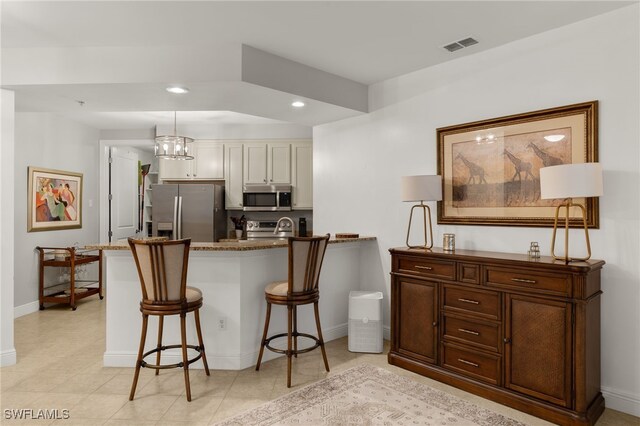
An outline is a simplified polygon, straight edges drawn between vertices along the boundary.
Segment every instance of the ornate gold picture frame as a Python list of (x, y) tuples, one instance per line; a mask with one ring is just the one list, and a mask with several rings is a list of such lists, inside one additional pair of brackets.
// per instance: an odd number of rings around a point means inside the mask
[[(438, 172), (443, 178), (443, 200), (438, 203), (438, 224), (552, 227), (556, 205), (562, 200), (540, 200), (539, 168), (554, 165), (598, 161), (597, 101), (582, 103), (446, 127), (437, 129)], [(587, 211), (587, 223), (590, 228), (599, 228), (598, 198), (587, 198), (585, 203)], [(570, 212), (570, 227), (581, 227), (582, 223), (577, 212)]]
[(77, 173), (29, 166), (28, 171), (28, 220), (27, 227), (28, 232), (80, 228), (82, 227), (82, 186), (83, 174)]

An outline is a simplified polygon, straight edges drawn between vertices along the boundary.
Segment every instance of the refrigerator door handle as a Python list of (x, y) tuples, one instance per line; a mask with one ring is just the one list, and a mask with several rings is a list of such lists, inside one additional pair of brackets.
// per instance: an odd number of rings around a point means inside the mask
[(178, 196), (177, 199), (177, 239), (182, 239), (182, 196)]
[(172, 239), (178, 239), (178, 196), (174, 196), (173, 214), (172, 235)]

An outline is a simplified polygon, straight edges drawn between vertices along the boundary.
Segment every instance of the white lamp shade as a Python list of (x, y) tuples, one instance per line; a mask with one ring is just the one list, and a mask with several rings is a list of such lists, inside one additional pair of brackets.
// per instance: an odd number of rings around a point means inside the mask
[(442, 177), (438, 175), (417, 175), (415, 176), (405, 176), (401, 177), (401, 190), (402, 200), (406, 202), (411, 201), (437, 201), (442, 200)]
[(590, 197), (594, 197), (603, 195), (603, 177), (602, 168), (599, 163), (577, 163), (546, 167), (540, 169), (540, 187), (542, 199), (556, 199)]

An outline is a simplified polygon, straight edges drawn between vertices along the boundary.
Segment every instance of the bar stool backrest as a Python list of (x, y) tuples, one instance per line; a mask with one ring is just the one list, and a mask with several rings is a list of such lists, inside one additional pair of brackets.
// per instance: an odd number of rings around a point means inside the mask
[(289, 249), (289, 263), (288, 286), (288, 293), (309, 293), (317, 290), (321, 268), (330, 234), (320, 237), (292, 237), (288, 239)]
[(135, 240), (129, 237), (128, 241), (136, 264), (141, 285), (143, 300), (152, 303), (179, 303), (186, 300), (186, 284), (190, 239), (153, 241), (145, 240)]

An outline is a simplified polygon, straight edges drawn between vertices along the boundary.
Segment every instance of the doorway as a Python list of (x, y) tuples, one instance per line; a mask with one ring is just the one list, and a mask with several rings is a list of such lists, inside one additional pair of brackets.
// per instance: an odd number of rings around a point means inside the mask
[(145, 228), (140, 218), (142, 206), (139, 173), (139, 164), (152, 164), (152, 169), (154, 169), (155, 158), (153, 154), (153, 142), (149, 140), (112, 140), (100, 142), (101, 147), (100, 154), (101, 158), (100, 165), (100, 242), (113, 242), (135, 236)]

